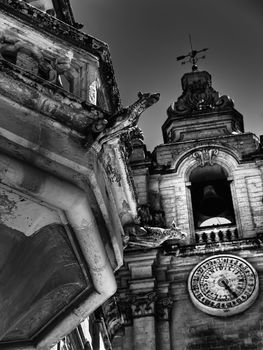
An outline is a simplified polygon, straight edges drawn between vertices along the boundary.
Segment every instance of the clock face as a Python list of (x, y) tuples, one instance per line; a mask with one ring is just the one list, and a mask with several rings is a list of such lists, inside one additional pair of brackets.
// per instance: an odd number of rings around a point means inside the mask
[(255, 300), (258, 294), (259, 286), (257, 271), (245, 260), (239, 257), (231, 255), (216, 255), (206, 259), (197, 265), (190, 273), (188, 281), (188, 290), (193, 304), (201, 310), (209, 314), (219, 316), (230, 316), (243, 311), (249, 307)]

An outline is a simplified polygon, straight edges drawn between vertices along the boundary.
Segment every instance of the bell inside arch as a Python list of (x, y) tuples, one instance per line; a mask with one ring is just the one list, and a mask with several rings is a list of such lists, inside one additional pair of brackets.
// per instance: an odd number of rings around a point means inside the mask
[(217, 194), (215, 188), (211, 185), (206, 185), (203, 189), (203, 197), (200, 204), (200, 213), (204, 215), (212, 217), (212, 216), (216, 216), (223, 212), (226, 208), (226, 204), (225, 199)]

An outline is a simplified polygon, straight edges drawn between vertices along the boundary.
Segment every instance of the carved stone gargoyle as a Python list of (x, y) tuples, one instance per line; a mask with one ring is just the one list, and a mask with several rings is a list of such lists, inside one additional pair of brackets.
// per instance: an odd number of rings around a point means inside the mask
[[(124, 108), (117, 112), (109, 123), (106, 121), (104, 126), (108, 127), (103, 129), (97, 138), (97, 143), (101, 142), (105, 142), (127, 132), (127, 131), (131, 132), (135, 129), (132, 128), (137, 128), (137, 124), (139, 120), (140, 115), (148, 108), (159, 101), (160, 95), (159, 93), (144, 93), (138, 92), (138, 100), (128, 107)], [(95, 148), (98, 146), (94, 143), (93, 146)], [(92, 131), (97, 132), (95, 129)]]
[(130, 224), (126, 224), (124, 227), (125, 235), (127, 238), (127, 245), (132, 247), (133, 246), (152, 248), (158, 247), (167, 240), (173, 239), (179, 244), (185, 241), (188, 235), (178, 228), (176, 226), (174, 222), (173, 222), (170, 228), (166, 228), (154, 227), (146, 226), (142, 227), (138, 224), (134, 223)]

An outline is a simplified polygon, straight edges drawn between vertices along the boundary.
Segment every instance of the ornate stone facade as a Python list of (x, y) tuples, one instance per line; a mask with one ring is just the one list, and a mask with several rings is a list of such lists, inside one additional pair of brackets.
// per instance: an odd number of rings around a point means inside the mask
[[(108, 350), (239, 349), (261, 349), (263, 345), (262, 323), (263, 295), (261, 286), (258, 297), (250, 308), (232, 317), (225, 318), (209, 315), (196, 308), (190, 300), (187, 281), (191, 270), (206, 257), (226, 253), (247, 259), (258, 272), (260, 287), (263, 282), (262, 264), (263, 206), (263, 165), (262, 142), (254, 134), (244, 133), (243, 118), (229, 97), (220, 95), (212, 87), (210, 74), (196, 69), (182, 77), (182, 95), (168, 108), (168, 117), (163, 127), (164, 144), (157, 146), (153, 154), (148, 152), (137, 124), (141, 113), (159, 100), (159, 94), (138, 93), (138, 100), (126, 108), (122, 108), (107, 45), (79, 31), (68, 0), (2, 0), (0, 4), (0, 148), (0, 268), (0, 348), (34, 350), (100, 350), (103, 345)], [(225, 289), (237, 295), (227, 278), (223, 275)]]
[[(125, 265), (118, 271), (118, 304), (124, 319), (122, 329), (117, 331), (112, 344), (114, 350), (133, 349), (161, 350), (228, 349), (258, 349), (262, 347), (263, 337), (261, 330), (263, 294), (261, 285), (258, 297), (250, 308), (232, 317), (211, 316), (195, 307), (191, 301), (188, 289), (188, 278), (192, 269), (201, 261), (207, 257), (219, 254), (232, 254), (238, 257), (242, 257), (252, 264), (257, 271), (261, 283), (263, 276), (262, 272), (263, 194), (263, 159), (262, 146), (258, 138), (250, 133), (244, 133), (242, 116), (234, 108), (232, 100), (225, 96), (220, 97), (211, 85), (211, 76), (206, 72), (195, 71), (182, 77), (183, 94), (168, 110), (168, 117), (163, 126), (164, 144), (156, 146), (153, 156), (149, 154), (141, 138), (135, 139), (130, 161), (139, 204), (138, 212), (140, 220), (129, 234), (130, 240), (124, 253)], [(156, 245), (146, 244), (146, 239), (151, 240), (151, 231), (146, 231), (156, 211), (161, 213), (163, 223), (157, 226), (167, 229), (172, 223), (185, 235), (183, 240), (160, 240)], [(133, 238), (145, 240), (141, 245)]]

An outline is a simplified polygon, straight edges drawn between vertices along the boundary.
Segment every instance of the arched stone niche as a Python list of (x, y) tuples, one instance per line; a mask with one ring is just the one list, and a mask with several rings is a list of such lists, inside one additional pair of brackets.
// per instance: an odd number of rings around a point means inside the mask
[[(234, 179), (236, 172), (240, 167), (238, 154), (234, 151), (224, 147), (215, 145), (204, 145), (204, 146), (189, 150), (183, 154), (176, 162), (170, 166), (176, 170), (176, 175), (177, 181), (185, 183), (185, 196), (187, 211), (183, 211), (182, 206), (177, 206), (177, 217), (186, 217), (189, 226), (187, 231), (191, 232), (190, 243), (206, 243), (211, 241), (230, 240), (242, 237), (242, 228), (239, 207)], [(227, 231), (222, 233), (222, 237), (218, 236), (218, 232), (212, 233), (211, 237), (203, 236), (204, 240), (198, 239), (199, 232), (195, 232), (198, 226), (193, 208), (193, 192), (192, 188), (194, 183), (203, 182), (204, 186), (206, 181), (208, 186), (210, 180), (215, 183), (218, 182), (221, 188), (219, 192), (229, 191), (227, 198), (230, 210), (228, 214), (224, 213), (224, 220), (220, 221), (223, 225), (230, 221), (229, 225), (234, 227), (225, 227)], [(209, 219), (208, 215), (205, 219)], [(177, 191), (175, 187), (175, 192)]]

